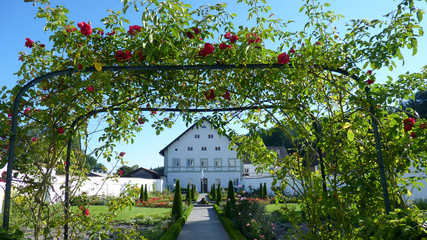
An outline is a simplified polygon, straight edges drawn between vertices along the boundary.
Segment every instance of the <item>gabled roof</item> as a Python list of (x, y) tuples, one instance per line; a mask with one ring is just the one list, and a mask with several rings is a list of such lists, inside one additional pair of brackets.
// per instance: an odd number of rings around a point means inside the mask
[[(171, 142), (158, 153), (162, 156), (164, 156), (164, 152), (166, 151), (168, 147), (177, 141), (179, 141), (180, 138), (196, 126), (200, 121), (197, 121), (185, 131), (181, 134), (175, 139)], [(211, 124), (214, 129), (218, 129), (206, 118), (204, 117), (200, 120), (206, 121)], [(231, 138), (226, 134), (225, 135), (231, 142)]]
[(167, 176), (163, 174), (161, 174), (153, 170), (148, 169), (141, 167), (137, 169), (131, 172), (130, 172), (126, 174), (130, 176), (134, 173), (142, 170), (143, 171), (148, 172), (154, 175), (159, 177), (163, 176)]

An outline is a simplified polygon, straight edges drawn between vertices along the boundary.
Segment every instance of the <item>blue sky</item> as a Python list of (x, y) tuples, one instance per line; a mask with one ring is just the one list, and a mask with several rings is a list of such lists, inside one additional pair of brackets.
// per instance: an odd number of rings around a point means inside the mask
[[(0, 19), (0, 29), (2, 29), (2, 36), (0, 40), (0, 48), (2, 57), (0, 59), (0, 85), (10, 88), (16, 84), (17, 78), (14, 73), (18, 71), (21, 63), (18, 59), (20, 51), (25, 50), (24, 45), (26, 37), (45, 43), (47, 48), (52, 44), (48, 42), (49, 34), (43, 31), (44, 21), (40, 19), (34, 19), (38, 9), (31, 3), (26, 3), (22, 0), (2, 0), (0, 4), (0, 9), (3, 9)], [(167, 129), (159, 136), (155, 135), (155, 131), (148, 126), (137, 134), (133, 145), (118, 144), (117, 152), (126, 152), (125, 159), (129, 166), (138, 165), (146, 168), (162, 166), (164, 161), (158, 152), (186, 129), (184, 123), (178, 120), (172, 129)], [(331, 3), (330, 9), (345, 16), (337, 26), (340, 31), (344, 32), (343, 24), (353, 18), (378, 19), (393, 9), (400, 1), (386, 0), (336, 0), (327, 2)], [(70, 10), (69, 18), (76, 22), (91, 21), (92, 25), (102, 27), (99, 20), (106, 15), (106, 9), (120, 10), (121, 5), (119, 0), (77, 0), (65, 1), (52, 0), (52, 5), (63, 5)], [(421, 67), (427, 64), (424, 57), (427, 52), (427, 40), (424, 36), (419, 42), (418, 55), (413, 57), (409, 51), (404, 52), (406, 62), (404, 66), (399, 66), (395, 71), (391, 72), (384, 70), (377, 72), (377, 82), (381, 83), (389, 75), (394, 78), (399, 74), (407, 71), (414, 72), (420, 71)], [(290, 28), (299, 29), (305, 24), (305, 16), (297, 11), (305, 1), (291, 0), (277, 0), (267, 2), (272, 8), (274, 13), (278, 18), (297, 21)], [(205, 1), (183, 0), (193, 6), (201, 4), (214, 4), (218, 2), (230, 3), (229, 11), (237, 13), (239, 17), (234, 26), (247, 25), (245, 11), (241, 4), (236, 6), (233, 1), (203, 0)], [(128, 17), (132, 25), (141, 23), (137, 14)], [(417, 3), (420, 8), (427, 10), (427, 4), (423, 1)], [(100, 161), (110, 169), (113, 165), (100, 158)], [(91, 147), (97, 147), (97, 141), (92, 141)], [(421, 25), (427, 28), (427, 19)]]

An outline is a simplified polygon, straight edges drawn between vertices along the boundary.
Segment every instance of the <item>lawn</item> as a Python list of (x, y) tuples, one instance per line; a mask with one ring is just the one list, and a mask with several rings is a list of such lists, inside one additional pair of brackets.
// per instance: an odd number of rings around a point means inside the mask
[(271, 221), (276, 222), (289, 222), (289, 217), (282, 209), (282, 207), (285, 207), (291, 210), (295, 210), (295, 214), (300, 217), (301, 217), (301, 212), (300, 205), (296, 203), (286, 203), (282, 204), (277, 204), (279, 205), (274, 204), (270, 204), (266, 205), (266, 214), (270, 216), (271, 217)]
[[(134, 207), (130, 208), (132, 209), (127, 208), (123, 210), (119, 210), (114, 220), (119, 221), (130, 219), (139, 216), (161, 215), (163, 215), (167, 214), (171, 212), (171, 208), (156, 208)], [(89, 206), (90, 214), (91, 214), (95, 215), (108, 213), (108, 207), (104, 206)]]

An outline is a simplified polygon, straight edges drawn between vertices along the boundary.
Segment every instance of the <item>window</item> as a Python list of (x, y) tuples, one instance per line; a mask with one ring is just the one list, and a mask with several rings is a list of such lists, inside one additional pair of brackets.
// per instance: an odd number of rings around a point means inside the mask
[(218, 145), (216, 148), (215, 146), (215, 151), (220, 151), (220, 147)]
[(193, 184), (193, 182), (192, 178), (189, 178), (188, 180), (188, 184), (191, 185)]
[(200, 136), (201, 135), (197, 134), (196, 133), (195, 138), (200, 138)]
[(209, 134), (208, 137), (209, 138), (213, 138), (213, 134)]
[(249, 168), (245, 168), (244, 171), (245, 173), (249, 173)]
[(216, 178), (216, 184), (217, 186), (221, 184), (221, 179), (220, 178)]
[(201, 147), (201, 148), (202, 151), (206, 151), (207, 149), (207, 147)]
[(239, 179), (238, 178), (234, 178), (233, 180), (233, 184), (234, 186), (238, 186), (239, 184)]
[(215, 158), (214, 161), (214, 166), (216, 167), (220, 167), (222, 164), (222, 159), (220, 158)]
[(234, 158), (229, 158), (228, 161), (228, 165), (231, 166), (236, 166), (236, 159)]
[(194, 159), (190, 158), (188, 159), (187, 160), (187, 167), (193, 167), (194, 165)]
[(172, 166), (175, 167), (179, 167), (180, 165), (180, 159), (172, 159)]
[(205, 159), (200, 159), (200, 166), (203, 167), (207, 167), (208, 165), (208, 159), (204, 158)]
[(175, 184), (177, 179), (173, 179), (173, 183)]
[(188, 151), (193, 151), (193, 147), (188, 147)]

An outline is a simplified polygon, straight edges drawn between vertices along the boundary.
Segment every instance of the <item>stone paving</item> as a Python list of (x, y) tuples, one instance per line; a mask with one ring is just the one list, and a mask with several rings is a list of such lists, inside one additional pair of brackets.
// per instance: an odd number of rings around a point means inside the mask
[(207, 193), (201, 193), (198, 198), (196, 203), (179, 236), (177, 240), (228, 240), (230, 239), (228, 235), (218, 217), (212, 205), (202, 205), (196, 204), (203, 198), (207, 199)]

